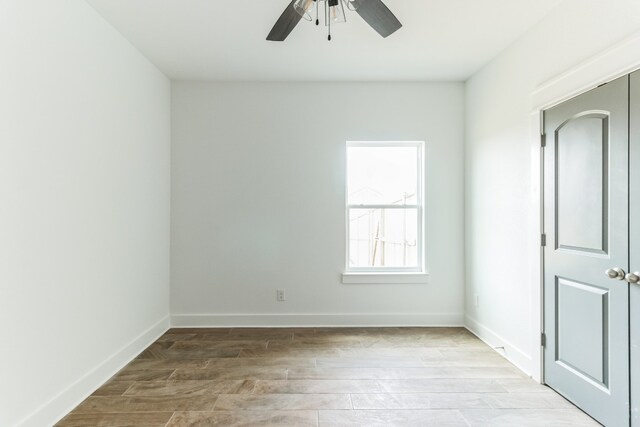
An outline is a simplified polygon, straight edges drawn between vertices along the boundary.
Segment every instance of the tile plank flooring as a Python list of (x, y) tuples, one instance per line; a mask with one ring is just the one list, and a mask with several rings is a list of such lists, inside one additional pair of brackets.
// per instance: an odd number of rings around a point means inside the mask
[(459, 328), (238, 328), (205, 329), (172, 329), (167, 332), (56, 425), (61, 427), (196, 426), (468, 426), (594, 426), (598, 424), (549, 388), (538, 385), (466, 330)]

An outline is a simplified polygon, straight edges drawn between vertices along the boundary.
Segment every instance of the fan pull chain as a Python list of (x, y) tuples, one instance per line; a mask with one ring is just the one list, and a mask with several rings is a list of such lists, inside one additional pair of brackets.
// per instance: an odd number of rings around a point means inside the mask
[(325, 3), (325, 19), (327, 23), (328, 29), (328, 41), (330, 41), (332, 40), (331, 33), (331, 18), (329, 14), (329, 9), (327, 9), (328, 0)]
[(315, 0), (316, 6), (316, 26), (318, 26), (320, 22), (319, 19), (319, 0)]

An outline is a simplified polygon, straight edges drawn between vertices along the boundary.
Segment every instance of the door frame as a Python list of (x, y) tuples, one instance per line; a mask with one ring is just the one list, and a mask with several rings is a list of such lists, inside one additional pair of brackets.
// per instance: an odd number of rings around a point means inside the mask
[(544, 384), (543, 350), (541, 336), (544, 329), (544, 256), (541, 244), (541, 236), (544, 230), (544, 209), (543, 176), (544, 161), (541, 142), (544, 131), (543, 111), (577, 96), (610, 81), (631, 73), (640, 69), (640, 31), (630, 37), (614, 45), (572, 68), (541, 84), (530, 95), (531, 109), (530, 118), (530, 147), (532, 155), (531, 176), (531, 206), (535, 216), (530, 230), (536, 234), (531, 240), (530, 255), (534, 260), (530, 274), (531, 280), (531, 312), (532, 324), (530, 333), (532, 353), (532, 376), (534, 380)]

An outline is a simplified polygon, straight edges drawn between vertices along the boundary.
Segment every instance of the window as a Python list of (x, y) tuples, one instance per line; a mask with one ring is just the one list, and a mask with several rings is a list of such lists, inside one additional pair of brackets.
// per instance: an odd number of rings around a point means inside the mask
[(346, 276), (350, 273), (422, 273), (424, 269), (423, 254), (423, 142), (347, 142), (347, 247)]

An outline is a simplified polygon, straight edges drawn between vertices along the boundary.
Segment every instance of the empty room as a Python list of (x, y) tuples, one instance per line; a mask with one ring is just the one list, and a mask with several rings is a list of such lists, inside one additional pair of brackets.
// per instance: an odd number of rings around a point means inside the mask
[(0, 358), (0, 427), (361, 426), (579, 426), (640, 427), (640, 0), (0, 0), (0, 320), (4, 328)]

